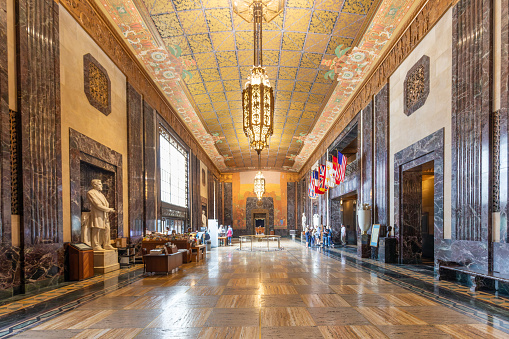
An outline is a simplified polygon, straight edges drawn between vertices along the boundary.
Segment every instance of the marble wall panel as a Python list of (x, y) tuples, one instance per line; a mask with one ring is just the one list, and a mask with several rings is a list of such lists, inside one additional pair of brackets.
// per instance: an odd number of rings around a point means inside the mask
[(340, 243), (341, 239), (340, 240), (341, 234), (342, 214), (340, 200), (331, 200), (330, 203), (330, 220), (331, 224), (330, 224), (332, 231), (332, 238), (333, 242), (338, 243)]
[[(17, 60), (20, 70), (17, 81), (19, 115), (20, 119), (21, 147), (22, 209), (21, 240), (23, 263), (21, 276), (22, 290), (27, 290), (36, 284), (53, 283), (63, 277), (63, 258), (56, 255), (56, 251), (62, 248), (63, 234), (61, 143), (60, 78), (59, 8), (57, 3), (50, 1), (22, 0), (15, 3), (18, 19), (16, 28), (18, 49)], [(2, 107), (5, 111), (5, 102)]]
[[(509, 62), (501, 62), (500, 87), (500, 107), (498, 115), (499, 117), (499, 170), (499, 210), (500, 214), (499, 235), (500, 242), (505, 243), (509, 243), (508, 232), (508, 216), (509, 184), (509, 90)], [(500, 0), (501, 15), (501, 60), (509, 60), (509, 0)], [(495, 261), (498, 257), (494, 254)], [(496, 251), (496, 247), (493, 249)]]
[(370, 103), (362, 110), (362, 137), (361, 160), (361, 198), (361, 204), (368, 204), (372, 206), (373, 201), (372, 197), (373, 183), (373, 114), (372, 103)]
[(207, 170), (207, 174), (208, 180), (207, 179), (208, 186), (207, 190), (208, 198), (208, 204), (207, 209), (208, 207), (208, 219), (213, 219), (214, 217), (214, 185), (215, 183), (214, 178), (211, 172)]
[(492, 43), (491, 38), (492, 2), (488, 0), (461, 0), (453, 7), (453, 32), (452, 43), (453, 47), (452, 62), (453, 73), (452, 90), (452, 157), (452, 239), (488, 242), (491, 231), (490, 223), (491, 219), (490, 206), (491, 202), (490, 191), (490, 125), (489, 120), (491, 112), (492, 86)]
[(232, 198), (232, 183), (230, 182), (225, 182), (223, 186), (224, 188), (224, 225), (229, 226), (227, 225), (232, 225), (233, 221), (232, 216), (233, 205)]
[(21, 256), (20, 258), (21, 251), (20, 247), (13, 246), (9, 244), (2, 244), (0, 247), (0, 300), (6, 298), (11, 297), (16, 294), (20, 293), (21, 275)]
[[(105, 181), (106, 195), (110, 204), (118, 213), (110, 213), (110, 222), (113, 230), (117, 231), (111, 235), (114, 238), (123, 236), (123, 188), (122, 155), (115, 151), (76, 131), (69, 128), (70, 181), (71, 195), (71, 238), (73, 242), (80, 241), (81, 229), (81, 215), (83, 211), (87, 211), (86, 191), (90, 190), (90, 181), (95, 174)], [(113, 189), (109, 192), (108, 186)]]
[(223, 216), (224, 215), (223, 210), (223, 184), (218, 180), (216, 181), (217, 185), (217, 191), (216, 195), (217, 201), (216, 206), (217, 214), (217, 218), (220, 225), (224, 225), (224, 221)]
[[(28, 246), (40, 243), (60, 243), (63, 239), (62, 206), (61, 192), (62, 188), (61, 162), (60, 147), (60, 93), (59, 54), (59, 34), (58, 3), (47, 1), (25, 0), (18, 3), (19, 24), (18, 28), (19, 42), (19, 65), (21, 70), (18, 81), (19, 109), (21, 119), (23, 202), (23, 242)], [(47, 37), (41, 41), (40, 36)]]
[(158, 190), (159, 182), (158, 184), (157, 153), (157, 146), (159, 135), (157, 123), (157, 114), (153, 108), (145, 101), (143, 101), (143, 112), (144, 144), (144, 180), (145, 190), (144, 213), (144, 225), (146, 229), (156, 230), (158, 212), (157, 208), (159, 199)]
[(195, 154), (191, 154), (191, 158), (190, 169), (191, 177), (189, 183), (191, 191), (192, 199), (192, 203), (190, 207), (192, 211), (191, 212), (192, 217), (191, 226), (193, 230), (197, 230), (201, 227), (202, 223), (201, 217), (202, 213), (201, 198), (200, 188), (201, 184), (200, 161)]
[(2, 178), (0, 184), (0, 243), (8, 245), (11, 241), (11, 157), (11, 143), (10, 139), (11, 135), (9, 104), (8, 73), (7, 42), (7, 1), (0, 1), (0, 50), (4, 51), (0, 56), (0, 177)]
[(389, 86), (387, 83), (374, 98), (374, 185), (374, 222), (386, 226), (389, 222), (389, 132)]
[(422, 263), (422, 247), (423, 241), (421, 231), (422, 193), (422, 170), (415, 171), (402, 169), (401, 194), (401, 227), (400, 231), (401, 247), (401, 261), (404, 263)]
[[(248, 197), (246, 200), (246, 229), (238, 229), (234, 230), (235, 236), (242, 235), (246, 235), (255, 234), (254, 226), (253, 221), (253, 213), (266, 213), (268, 220), (266, 218), (265, 224), (266, 234), (269, 234), (269, 230), (274, 224), (274, 201), (272, 197), (262, 197), (261, 205), (258, 204), (258, 199), (255, 197)], [(288, 235), (288, 230), (284, 229), (275, 229), (275, 235)]]
[(129, 235), (131, 243), (135, 242), (143, 237), (144, 229), (144, 158), (144, 137), (143, 128), (144, 124), (143, 113), (143, 101), (141, 96), (128, 82), (127, 87), (127, 105), (128, 127), (128, 188), (129, 200), (128, 204), (129, 228)]
[(294, 182), (288, 182), (287, 185), (287, 228), (290, 229), (296, 229), (296, 219), (298, 219), (298, 217), (296, 213), (296, 183)]

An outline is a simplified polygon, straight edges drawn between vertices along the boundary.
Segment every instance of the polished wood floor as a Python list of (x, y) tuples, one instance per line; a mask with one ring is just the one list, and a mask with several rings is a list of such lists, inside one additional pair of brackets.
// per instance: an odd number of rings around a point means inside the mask
[(42, 323), (20, 334), (15, 338), (283, 338), (469, 338), (508, 338), (509, 335), (467, 315), (379, 278), (374, 274), (352, 267), (344, 261), (330, 258), (287, 240), (282, 242), (285, 250), (277, 252), (245, 252), (237, 250), (237, 246), (223, 247), (208, 253), (205, 263), (184, 265), (177, 274), (147, 277), (86, 304)]

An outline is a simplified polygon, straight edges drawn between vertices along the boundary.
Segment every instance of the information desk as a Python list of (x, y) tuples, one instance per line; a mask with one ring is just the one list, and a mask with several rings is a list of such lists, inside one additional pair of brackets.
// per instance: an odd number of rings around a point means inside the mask
[(182, 265), (183, 261), (183, 252), (178, 252), (173, 254), (150, 254), (144, 255), (144, 266), (145, 272), (163, 273), (167, 274), (171, 272), (175, 269)]
[(277, 250), (281, 250), (280, 244), (280, 240), (281, 236), (277, 235), (241, 235), (243, 236), (239, 236), (240, 242), (240, 250), (242, 250), (242, 243), (247, 241), (249, 238), (251, 245), (251, 252), (253, 249), (253, 240), (264, 241), (268, 242), (267, 243), (267, 251), (270, 251), (270, 241), (274, 241), (277, 240), (278, 246)]
[(206, 253), (206, 245), (201, 244), (203, 245), (192, 246), (191, 249), (191, 260), (195, 262), (197, 262), (201, 261), (204, 257)]

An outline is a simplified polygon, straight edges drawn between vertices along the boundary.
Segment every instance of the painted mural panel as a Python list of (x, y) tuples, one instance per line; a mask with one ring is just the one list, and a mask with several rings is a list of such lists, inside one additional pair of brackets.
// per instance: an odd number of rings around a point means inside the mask
[[(279, 172), (263, 171), (265, 179), (265, 192), (264, 197), (272, 198), (274, 203), (274, 229), (287, 229), (288, 222), (287, 217), (287, 174)], [(256, 197), (253, 191), (253, 182), (257, 171), (250, 171), (252, 172), (233, 173), (232, 178), (233, 228), (242, 230), (246, 229), (246, 206), (247, 198)]]

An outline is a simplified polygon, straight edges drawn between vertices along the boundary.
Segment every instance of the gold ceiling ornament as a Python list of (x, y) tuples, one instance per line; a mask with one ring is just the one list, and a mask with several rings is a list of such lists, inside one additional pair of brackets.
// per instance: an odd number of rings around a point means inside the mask
[[(262, 22), (269, 22), (279, 15), (283, 11), (284, 5), (284, 0), (256, 0), (240, 1), (238, 0), (233, 2), (233, 11), (238, 15), (249, 23), (253, 22), (254, 32), (254, 64), (247, 82), (242, 93), (243, 119), (243, 130), (246, 136), (249, 138), (250, 146), (257, 151), (259, 157), (261, 151), (268, 146), (268, 140), (273, 133), (274, 107), (274, 98), (273, 89), (270, 84), (268, 76), (262, 66)], [(255, 180), (255, 190), (256, 188), (256, 178)]]

